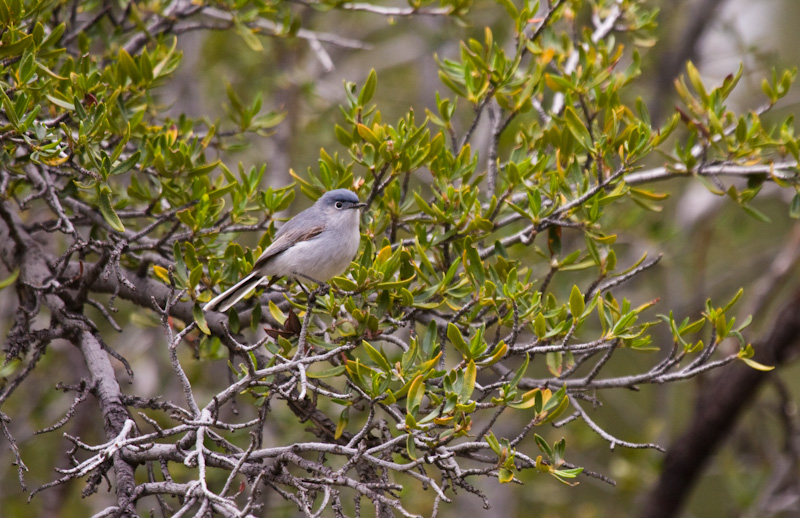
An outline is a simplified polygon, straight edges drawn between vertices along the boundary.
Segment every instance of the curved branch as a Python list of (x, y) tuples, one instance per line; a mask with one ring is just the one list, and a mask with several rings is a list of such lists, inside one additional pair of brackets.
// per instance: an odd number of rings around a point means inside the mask
[(722, 164), (701, 166), (695, 171), (682, 171), (660, 167), (628, 174), (624, 176), (624, 181), (630, 185), (635, 185), (666, 180), (678, 177), (684, 177), (689, 175), (746, 177), (765, 174), (776, 177), (782, 180), (789, 180), (797, 177), (798, 162), (794, 161), (787, 161), (768, 164), (757, 164), (748, 166), (735, 164)]

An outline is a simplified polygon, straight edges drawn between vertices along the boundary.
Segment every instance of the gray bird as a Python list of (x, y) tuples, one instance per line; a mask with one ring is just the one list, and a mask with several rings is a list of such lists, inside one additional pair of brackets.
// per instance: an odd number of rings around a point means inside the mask
[(232, 287), (215, 297), (204, 306), (204, 311), (226, 311), (259, 285), (270, 277), (286, 277), (323, 283), (345, 271), (358, 251), (360, 240), (359, 224), (360, 220), (359, 208), (364, 207), (355, 193), (346, 189), (336, 189), (326, 193), (315, 202), (313, 206), (301, 212), (284, 224), (277, 233), (273, 242), (256, 261), (251, 272)]

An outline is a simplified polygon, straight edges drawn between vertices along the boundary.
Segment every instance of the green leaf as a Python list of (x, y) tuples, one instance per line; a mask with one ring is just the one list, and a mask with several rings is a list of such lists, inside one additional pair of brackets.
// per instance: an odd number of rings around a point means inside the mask
[(800, 192), (796, 193), (792, 199), (792, 205), (789, 211), (789, 216), (795, 219), (800, 219)]
[(373, 145), (376, 149), (380, 147), (380, 141), (373, 131), (368, 127), (363, 124), (357, 124), (357, 131), (363, 140)]
[(506, 468), (500, 468), (498, 471), (498, 481), (501, 483), (509, 483), (513, 480), (514, 476), (512, 471)]
[(563, 356), (561, 352), (555, 351), (546, 353), (546, 360), (547, 366), (549, 371), (552, 375), (557, 377), (561, 375), (563, 366)]
[(485, 266), (480, 257), (478, 250), (474, 246), (469, 246), (465, 249), (467, 270), (475, 282), (477, 289), (484, 285), (486, 279), (485, 270)]
[(235, 21), (235, 27), (236, 31), (250, 49), (256, 52), (260, 52), (263, 50), (263, 46), (260, 40), (252, 30), (237, 19)]
[(219, 159), (210, 163), (206, 164), (199, 165), (190, 170), (188, 173), (189, 177), (202, 176), (206, 175), (215, 169), (221, 162)]
[(333, 377), (338, 377), (345, 373), (346, 369), (344, 365), (340, 365), (325, 370), (314, 372), (309, 371), (307, 374), (308, 378), (321, 379)]
[(577, 141), (584, 149), (589, 150), (593, 149), (592, 136), (573, 108), (568, 106), (565, 111), (565, 121), (568, 128)]
[(458, 327), (451, 322), (448, 323), (447, 336), (450, 341), (453, 345), (462, 355), (466, 359), (471, 359), (470, 350)]
[(471, 359), (464, 371), (464, 375), (463, 384), (459, 395), (461, 400), (465, 401), (469, 400), (474, 390), (476, 381), (477, 369), (474, 362)]
[(10, 276), (0, 281), (0, 290), (4, 289), (15, 282), (19, 275), (20, 269), (17, 268), (12, 272)]
[(741, 205), (742, 209), (749, 215), (754, 218), (765, 223), (771, 223), (771, 219), (765, 214), (759, 210), (751, 206), (745, 205)]
[(517, 8), (511, 0), (497, 0), (504, 7), (511, 18), (515, 20), (519, 17), (519, 12)]
[(349, 422), (349, 411), (350, 407), (348, 406), (343, 409), (340, 415), (337, 423), (337, 427), (335, 433), (335, 439), (339, 439), (342, 435)]
[(23, 37), (17, 41), (9, 44), (0, 45), (0, 60), (11, 56), (16, 56), (22, 54), (23, 51), (34, 42), (33, 36), (29, 34)]
[(754, 369), (761, 371), (770, 371), (774, 369), (774, 366), (767, 366), (753, 360), (749, 358), (739, 358), (749, 366)]
[(708, 100), (708, 95), (704, 86), (698, 70), (691, 61), (688, 61), (686, 66), (687, 68), (687, 74), (691, 83), (695, 90), (699, 95), (704, 102)]
[(118, 164), (111, 170), (110, 175), (118, 175), (127, 172), (135, 166), (138, 162), (141, 155), (141, 152), (137, 150), (133, 155)]
[(549, 412), (562, 405), (565, 399), (567, 398), (566, 393), (566, 385), (562, 385), (562, 386), (559, 390), (552, 394), (550, 398), (545, 402), (541, 412)]
[(365, 349), (372, 360), (385, 372), (390, 373), (392, 370), (391, 366), (388, 361), (381, 352), (377, 350), (370, 344), (366, 341), (362, 340), (362, 344)]
[(585, 305), (584, 298), (579, 289), (576, 285), (573, 285), (569, 299), (570, 313), (571, 311), (574, 321), (577, 323), (579, 319), (582, 315), (585, 309)]
[(521, 400), (517, 402), (508, 403), (507, 406), (517, 409), (527, 409), (532, 407), (536, 404), (537, 400), (536, 396), (539, 395), (539, 401), (541, 401), (541, 389), (536, 388), (532, 390), (527, 392), (521, 396)]
[(374, 67), (370, 72), (366, 81), (366, 82), (359, 95), (358, 102), (359, 105), (363, 106), (369, 102), (372, 98), (376, 89), (377, 79), (376, 73)]
[(553, 451), (546, 441), (542, 437), (537, 434), (534, 434), (534, 439), (537, 445), (542, 452), (550, 459), (553, 455)]
[(119, 60), (118, 65), (125, 74), (131, 79), (133, 83), (139, 83), (142, 79), (142, 75), (140, 70), (131, 56), (125, 49), (120, 49), (119, 54)]
[(539, 313), (534, 320), (534, 331), (537, 337), (541, 339), (545, 336), (547, 332), (546, 321), (542, 313)]
[(192, 310), (194, 320), (197, 324), (198, 328), (206, 335), (210, 335), (211, 333), (205, 318), (204, 312), (199, 304), (195, 303)]
[(99, 193), (98, 203), (100, 211), (107, 223), (115, 230), (119, 232), (124, 232), (125, 228), (117, 214), (114, 210), (111, 204), (108, 192), (104, 190)]
[(409, 388), (407, 399), (407, 411), (409, 415), (415, 415), (418, 411), (425, 393), (425, 386), (422, 375), (418, 375), (412, 382)]
[(39, 46), (39, 50), (45, 48), (52, 44), (57, 43), (58, 41), (64, 33), (66, 28), (66, 23), (62, 23), (52, 29), (51, 33), (43, 40)]
[[(417, 460), (416, 447), (413, 434), (409, 433), (406, 439), (406, 446), (409, 457), (413, 460)], [(416, 424), (410, 414), (407, 414), (406, 424), (411, 428), (415, 428)], [(410, 419), (411, 423), (408, 423)]]
[(500, 455), (501, 453), (501, 447), (499, 442), (493, 432), (490, 431), (488, 434), (484, 435), (485, 440), (495, 454)]
[(71, 111), (75, 111), (75, 105), (67, 101), (58, 98), (48, 94), (46, 94), (46, 98), (51, 102), (56, 105), (67, 110)]
[(526, 353), (525, 359), (523, 363), (517, 371), (515, 375), (510, 384), (510, 388), (516, 388), (523, 376), (528, 366), (530, 360), (530, 356)]
[(737, 292), (731, 299), (721, 310), (723, 313), (727, 311), (735, 305), (742, 296), (744, 291), (743, 288), (739, 288)]

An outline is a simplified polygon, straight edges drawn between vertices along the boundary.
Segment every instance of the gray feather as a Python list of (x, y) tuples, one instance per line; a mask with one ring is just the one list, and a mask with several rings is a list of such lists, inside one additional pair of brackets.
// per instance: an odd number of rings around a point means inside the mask
[(311, 207), (298, 214), (283, 225), (276, 234), (274, 241), (256, 260), (252, 271), (238, 283), (213, 299), (204, 306), (204, 310), (226, 311), (249, 293), (268, 277), (289, 277), (301, 280), (311, 280), (324, 283), (333, 276), (343, 274), (358, 251), (360, 241), (358, 208), (363, 206), (355, 193), (346, 189), (336, 189), (326, 193)]

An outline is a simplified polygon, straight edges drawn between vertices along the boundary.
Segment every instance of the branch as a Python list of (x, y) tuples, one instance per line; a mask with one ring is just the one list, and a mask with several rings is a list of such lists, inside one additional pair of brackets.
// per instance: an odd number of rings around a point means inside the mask
[[(774, 374), (753, 369), (745, 365), (735, 365), (708, 383), (699, 396), (691, 422), (682, 435), (676, 439), (668, 451), (664, 463), (664, 469), (657, 483), (648, 496), (639, 515), (648, 518), (671, 518), (679, 515), (680, 510), (708, 461), (735, 427), (736, 422), (758, 394), (758, 388)], [(773, 324), (770, 333), (755, 350), (754, 360), (766, 365), (781, 367), (800, 354), (800, 291), (796, 291), (792, 297), (785, 305)]]
[[(357, 40), (343, 37), (335, 34), (327, 33), (320, 33), (301, 28), (296, 32), (294, 36), (301, 39), (325, 43), (343, 48), (362, 50), (368, 50), (372, 48), (370, 44)], [(259, 18), (247, 25), (259, 28), (267, 31), (272, 35), (279, 36), (284, 35), (284, 31), (283, 27), (269, 20), (263, 18)], [(216, 19), (227, 21), (233, 21), (234, 15), (223, 10), (211, 7), (205, 7), (201, 10), (203, 15)]]
[[(62, 299), (52, 292), (40, 291), (41, 299), (49, 310), (53, 318), (72, 333), (74, 344), (79, 347), (84, 357), (94, 388), (93, 392), (99, 401), (104, 421), (104, 430), (109, 439), (116, 437), (121, 433), (129, 416), (126, 408), (121, 402), (120, 389), (115, 377), (115, 372), (103, 347), (95, 336), (94, 331), (81, 316), (70, 313)], [(20, 268), (20, 282), (29, 290), (35, 292), (46, 286), (59, 288), (60, 284), (52, 279), (52, 273), (46, 257), (39, 245), (25, 230), (17, 214), (10, 210), (7, 201), (0, 201), (0, 216), (6, 224), (8, 232), (14, 237), (15, 251), (3, 247), (3, 257), (6, 262), (17, 262), (16, 266)], [(134, 469), (119, 457), (119, 452), (114, 452), (113, 461), (117, 486), (117, 498), (120, 507), (126, 515), (136, 513), (130, 506), (130, 496), (135, 488)]]
[(365, 3), (355, 2), (353, 3), (346, 3), (338, 5), (337, 7), (344, 10), (359, 11), (363, 11), (390, 17), (397, 16), (412, 16), (416, 15), (437, 16), (446, 16), (452, 14), (453, 9), (449, 7), (433, 8), (417, 7), (397, 7), (381, 6)]
[[(608, 35), (622, 14), (621, 6), (623, 0), (616, 0), (608, 15), (603, 21), (597, 20), (595, 30), (591, 36), (591, 42), (595, 44)], [(573, 49), (568, 58), (563, 71), (565, 76), (571, 75), (577, 67), (579, 60), (580, 54), (577, 49)], [(564, 108), (565, 95), (558, 91), (554, 96), (550, 112), (557, 116)]]
[(635, 449), (642, 449), (649, 448), (664, 452), (664, 448), (656, 444), (648, 443), (635, 443), (618, 439), (607, 432), (593, 421), (574, 398), (570, 398), (570, 402), (590, 428), (610, 443), (611, 451), (618, 445)]
[(660, 167), (625, 175), (624, 180), (630, 185), (635, 185), (666, 180), (673, 178), (691, 175), (708, 176), (721, 176), (744, 177), (768, 174), (770, 180), (774, 177), (782, 180), (791, 180), (797, 177), (798, 164), (795, 160), (765, 164), (746, 165), (730, 164), (700, 165), (697, 170), (688, 171), (675, 168)]

